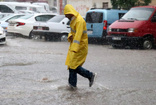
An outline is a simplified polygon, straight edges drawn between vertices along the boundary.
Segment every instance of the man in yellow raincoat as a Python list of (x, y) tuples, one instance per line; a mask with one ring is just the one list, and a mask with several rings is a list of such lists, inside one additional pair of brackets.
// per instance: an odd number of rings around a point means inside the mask
[(64, 9), (64, 13), (67, 18), (71, 21), (70, 23), (71, 31), (68, 35), (68, 42), (70, 42), (70, 44), (66, 60), (66, 63), (64, 63), (68, 66), (69, 72), (69, 76), (68, 83), (69, 81), (69, 86), (73, 88), (76, 88), (77, 82), (77, 73), (86, 78), (88, 78), (89, 82), (89, 84), (90, 88), (93, 84), (96, 74), (91, 72), (90, 71), (83, 68), (82, 67), (82, 66), (86, 59), (88, 51), (88, 40), (86, 24), (85, 20), (82, 17), (73, 7), (72, 5), (68, 4), (67, 4)]

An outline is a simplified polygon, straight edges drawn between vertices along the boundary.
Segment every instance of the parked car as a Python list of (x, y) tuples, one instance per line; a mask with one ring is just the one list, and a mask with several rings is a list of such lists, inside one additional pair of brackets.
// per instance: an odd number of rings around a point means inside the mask
[(19, 10), (18, 13), (21, 14), (26, 14), (24, 15), (31, 14), (35, 14), (36, 12), (29, 10)]
[(110, 25), (115, 21), (121, 18), (127, 11), (128, 10), (124, 10), (110, 9), (92, 9), (88, 11), (87, 11), (85, 19), (86, 21), (87, 28), (88, 38), (104, 39), (106, 39), (107, 31), (107, 29), (109, 26)]
[(46, 22), (47, 21), (56, 15), (58, 14), (46, 13), (42, 13), (40, 14), (31, 14), (21, 17), (17, 19), (11, 20), (9, 21), (9, 25), (7, 30), (8, 34), (19, 34), (24, 36), (28, 36), (28, 37), (32, 38), (32, 34), (31, 33), (33, 29), (33, 24), (38, 21)]
[(50, 9), (49, 4), (44, 2), (33, 2), (32, 4), (38, 5), (44, 7), (44, 8), (47, 12), (51, 12)]
[(43, 6), (41, 6), (33, 4), (26, 2), (0, 2), (0, 12), (3, 13), (17, 13), (21, 10), (30, 10), (37, 13), (46, 13), (47, 12)]
[(1, 19), (14, 13), (0, 13), (0, 19)]
[(1, 26), (0, 27), (0, 44), (5, 44), (6, 42), (6, 34)]
[(145, 49), (149, 49), (153, 48), (154, 44), (156, 44), (156, 10), (156, 6), (142, 6), (138, 7), (134, 7), (129, 10), (120, 20), (118, 20), (112, 24), (110, 26), (108, 30), (108, 35), (107, 37), (109, 44), (113, 46), (113, 47), (117, 47), (121, 46), (123, 47), (127, 46), (134, 47), (140, 47)]
[(70, 31), (70, 22), (68, 18), (67, 18), (63, 15), (58, 15), (54, 17), (53, 18), (46, 22), (38, 22), (34, 24), (33, 33), (31, 33), (35, 36), (33, 37), (40, 36), (40, 38), (44, 37), (46, 39), (44, 40), (59, 39), (63, 41), (66, 41), (67, 39), (68, 34)]
[(9, 20), (16, 19), (22, 16), (24, 16), (24, 14), (11, 14), (7, 16), (5, 16), (5, 17), (0, 19), (0, 26), (2, 26), (2, 28), (3, 28), (5, 32), (7, 32), (7, 28), (9, 23), (8, 22)]

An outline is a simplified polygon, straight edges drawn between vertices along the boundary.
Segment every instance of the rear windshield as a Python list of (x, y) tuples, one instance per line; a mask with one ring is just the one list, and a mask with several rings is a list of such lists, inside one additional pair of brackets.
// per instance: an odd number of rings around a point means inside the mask
[(25, 20), (30, 18), (35, 15), (31, 14), (30, 15), (26, 15), (19, 18), (21, 19), (25, 19)]
[(8, 19), (9, 18), (13, 17), (14, 15), (15, 14), (11, 14), (9, 15), (4, 17), (0, 19), (0, 21), (4, 21)]
[(13, 15), (15, 14), (11, 15), (5, 17), (1, 19), (0, 20), (1, 21), (7, 21), (12, 19), (16, 19), (25, 15)]
[(154, 9), (155, 8), (133, 8), (129, 10), (121, 19), (122, 20), (148, 20), (152, 13), (153, 13)]
[(62, 21), (65, 17), (64, 15), (56, 15), (58, 16), (54, 16), (53, 18), (48, 21), (49, 22), (54, 22), (58, 23)]
[(89, 23), (102, 23), (103, 19), (103, 13), (97, 12), (89, 12), (91, 13), (87, 13), (86, 18), (86, 22)]

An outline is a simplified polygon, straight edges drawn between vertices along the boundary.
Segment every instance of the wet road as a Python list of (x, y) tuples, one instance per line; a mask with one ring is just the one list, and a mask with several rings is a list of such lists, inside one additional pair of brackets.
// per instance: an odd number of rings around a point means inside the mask
[(0, 47), (0, 105), (155, 105), (156, 101), (156, 57), (155, 50), (122, 49), (114, 49), (110, 46), (104, 45), (89, 44), (89, 52), (85, 63), (82, 67), (89, 69), (90, 71), (97, 72), (98, 76), (95, 83), (93, 87), (89, 88), (88, 80), (78, 75), (78, 90), (74, 91), (68, 90), (67, 87), (68, 72), (66, 69), (65, 62), (67, 51), (69, 44), (66, 42), (52, 42), (36, 41), (24, 38), (19, 37), (15, 38), (8, 37), (7, 41), (7, 45), (1, 46)]

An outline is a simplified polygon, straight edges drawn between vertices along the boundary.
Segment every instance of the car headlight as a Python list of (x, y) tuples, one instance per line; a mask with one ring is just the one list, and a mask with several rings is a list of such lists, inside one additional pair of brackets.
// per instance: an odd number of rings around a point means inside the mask
[(107, 31), (110, 32), (113, 30), (110, 28), (109, 27)]
[(130, 28), (129, 27), (128, 32), (133, 33), (133, 32), (137, 32), (137, 29), (135, 28)]

